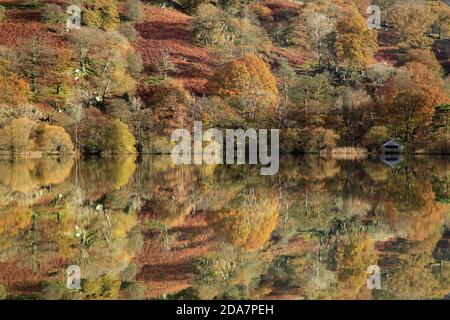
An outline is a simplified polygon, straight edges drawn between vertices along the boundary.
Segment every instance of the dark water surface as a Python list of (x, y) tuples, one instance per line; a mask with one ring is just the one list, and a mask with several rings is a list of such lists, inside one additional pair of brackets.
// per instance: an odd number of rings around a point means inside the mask
[[(450, 158), (420, 157), (403, 161), (392, 167), (380, 160), (339, 160), (314, 157), (282, 157), (278, 176), (261, 176), (256, 166), (174, 166), (166, 155), (138, 159), (132, 157), (107, 159), (93, 158), (77, 161), (71, 158), (0, 160), (0, 297), (27, 299), (213, 299), (421, 299), (442, 298), (450, 293), (450, 230)], [(66, 270), (70, 265), (79, 266), (81, 273), (81, 290), (68, 289)], [(381, 288), (370, 290), (367, 285), (367, 268), (372, 265), (380, 267)]]

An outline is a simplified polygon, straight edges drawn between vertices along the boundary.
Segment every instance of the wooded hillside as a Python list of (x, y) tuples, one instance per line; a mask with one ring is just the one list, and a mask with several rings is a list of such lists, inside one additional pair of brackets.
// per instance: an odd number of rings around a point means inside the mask
[[(0, 1), (0, 127), (9, 135), (1, 134), (0, 149), (3, 153), (43, 152), (54, 153), (79, 151), (84, 153), (167, 152), (171, 149), (170, 134), (174, 128), (190, 128), (194, 120), (202, 120), (205, 126), (221, 128), (281, 128), (283, 153), (330, 153), (337, 147), (367, 148), (374, 151), (389, 138), (396, 138), (411, 152), (449, 153), (448, 94), (450, 7), (442, 1), (379, 0), (375, 1), (338, 0), (295, 1), (291, 0), (207, 0), (147, 1), (132, 0), (16, 1)], [(81, 9), (81, 29), (67, 30), (67, 7), (74, 4)], [(367, 8), (372, 4), (381, 7), (381, 25), (379, 29), (369, 29)], [(36, 133), (48, 130), (50, 125), (71, 137), (36, 141)], [(16, 125), (25, 118), (33, 122), (31, 130), (20, 130)], [(107, 139), (113, 134), (118, 140)]]

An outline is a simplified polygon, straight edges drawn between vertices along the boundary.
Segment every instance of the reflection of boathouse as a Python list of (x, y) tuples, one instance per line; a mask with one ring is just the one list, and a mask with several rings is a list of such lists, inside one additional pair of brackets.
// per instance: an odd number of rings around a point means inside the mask
[(390, 140), (384, 143), (380, 148), (381, 158), (383, 162), (392, 167), (393, 167), (401, 163), (401, 153), (403, 148), (401, 144), (395, 140), (394, 139), (390, 139)]

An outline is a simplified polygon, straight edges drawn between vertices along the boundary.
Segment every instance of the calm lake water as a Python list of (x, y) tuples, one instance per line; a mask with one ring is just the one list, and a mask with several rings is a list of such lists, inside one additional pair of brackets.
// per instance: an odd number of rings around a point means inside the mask
[[(316, 157), (282, 157), (278, 176), (261, 176), (256, 166), (174, 166), (166, 155), (140, 158), (126, 157), (109, 159), (91, 158), (80, 161), (68, 158), (0, 160), (0, 295), (12, 299), (243, 299), (441, 299), (450, 294), (450, 214), (450, 158), (426, 157), (404, 159), (393, 168), (379, 159), (361, 160), (339, 160)], [(77, 265), (81, 273), (80, 289), (68, 289), (66, 270), (71, 265)], [(367, 286), (368, 266), (379, 266), (380, 289)]]

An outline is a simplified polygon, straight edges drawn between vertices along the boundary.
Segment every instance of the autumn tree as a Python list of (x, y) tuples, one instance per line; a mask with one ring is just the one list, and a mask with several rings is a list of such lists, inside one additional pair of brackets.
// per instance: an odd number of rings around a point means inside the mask
[(230, 18), (227, 13), (226, 13), (219, 8), (210, 4), (201, 4), (198, 8), (193, 21), (193, 31), (197, 40), (206, 45), (211, 45), (224, 46), (233, 43), (237, 36), (237, 32), (230, 23)]
[(248, 15), (240, 16), (229, 12), (211, 4), (201, 4), (198, 8), (193, 23), (193, 31), (197, 40), (207, 45), (214, 46), (233, 56), (240, 55), (247, 53), (255, 53), (259, 51), (267, 51), (270, 47), (270, 42), (264, 30), (260, 28), (256, 21), (250, 19)]
[(40, 38), (32, 37), (32, 38), (19, 41), (12, 53), (16, 55), (14, 71), (18, 73), (22, 78), (27, 80), (34, 94), (38, 94), (41, 97), (45, 97), (49, 94), (47, 88), (54, 87), (53, 95), (59, 95), (62, 91), (69, 92), (72, 84), (72, 72), (74, 68), (73, 59), (73, 50), (62, 48), (51, 48), (47, 42)]
[(8, 78), (0, 78), (0, 103), (8, 105), (17, 105), (22, 103), (26, 103), (31, 95), (30, 87), (26, 81), (21, 79), (15, 74), (9, 74)]
[(246, 54), (243, 58), (232, 61), (222, 66), (213, 76), (209, 81), (207, 85), (207, 89), (210, 94), (219, 96), (229, 100), (231, 104), (235, 106), (239, 112), (249, 119), (254, 119), (259, 116), (260, 117), (268, 116), (273, 110), (277, 101), (279, 92), (278, 91), (276, 79), (271, 72), (268, 65), (260, 58), (252, 54)]
[(74, 81), (73, 76), (73, 72), (76, 68), (76, 64), (74, 62), (74, 51), (70, 49), (55, 49), (55, 53), (57, 57), (52, 65), (48, 68), (48, 73), (45, 80), (46, 80), (48, 86), (54, 86), (54, 95), (58, 96), (62, 94), (69, 95), (73, 89)]
[(435, 261), (430, 255), (425, 252), (417, 254), (406, 254), (400, 257), (400, 263), (391, 277), (385, 280), (388, 282), (386, 283), (392, 298), (409, 300), (420, 299), (443, 298), (448, 291), (448, 282), (446, 286), (445, 278), (439, 276), (439, 274), (435, 274), (430, 266)]
[(450, 154), (450, 134), (440, 133), (442, 134), (435, 134), (432, 139), (433, 139), (431, 143), (429, 143), (426, 147), (426, 151), (431, 154), (448, 155)]
[(25, 80), (20, 79), (17, 73), (17, 69), (19, 62), (13, 50), (0, 46), (0, 104), (15, 106), (26, 103), (31, 96), (31, 93), (29, 85)]
[(215, 96), (198, 99), (195, 103), (195, 112), (193, 116), (195, 120), (201, 120), (203, 123), (205, 128), (225, 128), (240, 127), (244, 125), (244, 121), (234, 108), (229, 105), (223, 98)]
[(127, 124), (131, 126), (133, 121), (132, 117), (131, 108), (130, 109), (129, 104), (133, 98), (126, 97), (128, 99), (115, 99), (108, 101), (107, 106), (106, 104), (102, 111), (111, 119), (118, 119)]
[(35, 134), (36, 147), (38, 150), (46, 154), (69, 154), (73, 153), (74, 147), (72, 143), (71, 139), (69, 135), (63, 127), (43, 124), (36, 128)]
[(434, 153), (448, 154), (450, 151), (450, 104), (444, 104), (436, 106), (429, 132), (429, 139), (433, 140), (429, 146), (428, 150)]
[(444, 104), (436, 106), (432, 121), (432, 130), (436, 132), (442, 132), (448, 134), (446, 135), (450, 134), (450, 105), (448, 104)]
[(366, 70), (366, 79), (369, 80), (370, 84), (368, 87), (368, 91), (371, 95), (373, 100), (376, 102), (380, 102), (381, 96), (379, 93), (380, 90), (383, 86), (395, 73), (395, 68), (387, 63), (376, 63)]
[(129, 110), (131, 114), (132, 118), (130, 120), (136, 140), (136, 144), (138, 151), (142, 151), (144, 144), (147, 146), (149, 141), (148, 141), (151, 137), (152, 124), (151, 121), (151, 109), (146, 107), (143, 101), (138, 97), (132, 97), (129, 106)]
[(304, 130), (300, 136), (300, 147), (303, 153), (328, 153), (332, 151), (332, 149), (336, 147), (339, 140), (340, 136), (331, 129), (327, 129), (320, 127), (312, 127)]
[(384, 103), (376, 109), (391, 131), (396, 136), (404, 139), (409, 142), (418, 135), (423, 134), (425, 129), (431, 122), (435, 106), (445, 101), (445, 97), (442, 87), (443, 83), (438, 74), (431, 71), (423, 64), (416, 62), (411, 62), (399, 69), (396, 75), (391, 80), (387, 82), (384, 89)]
[(249, 8), (254, 15), (256, 15), (259, 20), (262, 21), (268, 22), (273, 21), (273, 18), (271, 14), (272, 12), (270, 8), (263, 4), (256, 2), (254, 2), (249, 5)]
[(445, 3), (442, 1), (429, 1), (429, 5), (431, 8), (431, 12), (435, 19), (432, 25), (432, 30), (438, 34), (439, 39), (441, 39), (448, 36), (450, 32), (450, 9), (447, 3)]
[(235, 25), (238, 32), (238, 36), (235, 44), (236, 48), (235, 51), (236, 51), (235, 55), (240, 56), (250, 53), (251, 54), (255, 54), (259, 52), (263, 53), (267, 53), (271, 51), (272, 44), (266, 33), (264, 29), (259, 26), (256, 22), (252, 20), (248, 17), (244, 16), (243, 18), (235, 20)]
[(125, 153), (135, 153), (136, 151), (135, 146), (136, 142), (134, 137), (129, 131), (127, 125), (120, 121), (121, 120), (116, 119), (106, 128), (105, 133), (105, 142), (106, 144), (104, 152), (120, 154)]
[(335, 48), (337, 58), (348, 68), (359, 68), (367, 66), (372, 60), (374, 55), (377, 50), (377, 34), (375, 30), (369, 29), (366, 20), (354, 6), (347, 6), (341, 14), (336, 25), (336, 37)]
[(343, 6), (354, 6), (358, 9), (359, 13), (363, 16), (366, 16), (367, 14), (367, 8), (372, 4), (371, 0), (339, 0), (336, 2), (340, 3), (341, 2)]
[(37, 124), (33, 121), (27, 118), (21, 118), (13, 120), (6, 126), (1, 130), (2, 141), (0, 143), (3, 149), (14, 154), (32, 151), (34, 147), (34, 144), (32, 140), (32, 134), (34, 131)]
[(288, 60), (284, 58), (279, 60), (279, 66), (276, 71), (276, 75), (279, 81), (279, 90), (284, 98), (286, 103), (288, 104), (290, 99), (291, 94), (291, 90), (296, 79), (297, 75), (294, 68), (290, 65)]
[(144, 69), (144, 66), (142, 58), (139, 52), (138, 52), (134, 50), (127, 50), (124, 57), (126, 66), (126, 70), (131, 77), (135, 80), (138, 81), (140, 78)]
[(100, 300), (109, 299), (118, 299), (121, 281), (111, 274), (106, 274), (99, 277), (86, 279), (83, 285), (82, 291), (85, 298), (90, 299)]
[(230, 208), (223, 208), (222, 211), (212, 213), (209, 217), (211, 223), (216, 232), (220, 234), (228, 242), (234, 245), (242, 247), (249, 251), (257, 250), (263, 247), (269, 239), (277, 223), (278, 215), (278, 211), (277, 202), (271, 197), (263, 197), (251, 190), (248, 192), (245, 190), (230, 202)]
[(161, 49), (160, 51), (161, 55), (160, 59), (157, 65), (156, 66), (157, 69), (163, 76), (165, 80), (168, 76), (169, 72), (172, 72), (176, 70), (175, 66), (171, 60), (171, 58), (169, 50), (165, 49)]
[(217, 251), (211, 252), (194, 262), (194, 275), (193, 279), (195, 284), (193, 292), (188, 297), (193, 297), (203, 299), (249, 299), (258, 297), (258, 286), (262, 275), (266, 273), (271, 259), (265, 259), (263, 254), (256, 252), (243, 251), (233, 247), (221, 245)]
[(47, 154), (69, 154), (73, 152), (73, 145), (70, 137), (63, 127), (57, 126), (53, 126), (45, 124), (39, 124), (32, 120), (27, 118), (19, 118), (13, 120), (1, 130), (5, 136), (0, 143), (2, 149), (6, 151), (14, 154), (33, 151), (38, 151)]
[(181, 83), (171, 79), (169, 79), (162, 82), (156, 87), (155, 92), (149, 102), (152, 107), (153, 113), (153, 122), (157, 133), (169, 136), (175, 129), (184, 128), (188, 128), (190, 123), (188, 115), (188, 111), (191, 101), (191, 95), (186, 91)]
[(144, 15), (144, 7), (141, 1), (139, 0), (127, 0), (124, 5), (123, 11), (123, 15), (129, 20), (134, 21), (138, 21), (142, 19)]
[(79, 145), (81, 149), (84, 153), (98, 154), (105, 150), (106, 143), (105, 140), (105, 130), (109, 124), (109, 120), (107, 118), (99, 109), (91, 107), (91, 108), (86, 109), (85, 114), (80, 125), (79, 138)]
[(135, 43), (138, 36), (138, 33), (133, 24), (134, 23), (122, 23), (119, 30), (122, 35), (132, 44), (134, 44)]
[[(0, 230), (0, 235), (6, 236), (12, 238), (17, 235), (23, 230), (27, 228), (31, 223), (31, 217), (32, 215), (29, 208), (22, 206), (14, 206), (14, 207), (2, 210), (2, 214), (0, 216), (1, 225)], [(15, 172), (16, 174), (19, 172)]]
[(422, 90), (426, 95), (428, 99), (429, 105), (433, 107), (447, 99), (443, 91), (443, 82), (439, 74), (435, 73), (431, 70), (427, 68), (427, 66), (421, 63), (412, 62), (408, 63), (404, 66), (406, 70), (412, 77), (413, 82), (417, 85), (418, 89)]
[(414, 48), (426, 48), (431, 44), (431, 40), (424, 34), (428, 31), (435, 20), (435, 18), (431, 9), (427, 2), (418, 0), (412, 1), (400, 1), (394, 5), (390, 14), (390, 21), (398, 35), (403, 46)]
[(406, 52), (405, 58), (404, 56), (401, 65), (405, 64), (409, 62), (417, 62), (427, 66), (430, 71), (434, 72), (438, 75), (440, 75), (442, 68), (441, 64), (439, 62), (432, 51), (423, 49), (411, 49)]
[(401, 92), (397, 94), (393, 102), (393, 106), (396, 110), (396, 114), (393, 118), (396, 123), (397, 134), (401, 134), (399, 136), (406, 141), (410, 141), (414, 138), (418, 123), (426, 123), (427, 121), (424, 117), (428, 116), (429, 118), (430, 115), (423, 112), (422, 107), (426, 105), (426, 97), (421, 93), (415, 93)]
[[(0, 284), (0, 300), (2, 300), (6, 299), (7, 295), (7, 291), (5, 286), (2, 284)], [(1, 18), (0, 20), (1, 22)]]
[(110, 30), (117, 29), (120, 21), (119, 16), (117, 5), (115, 0), (79, 0), (79, 3), (76, 3), (81, 6), (82, 12), (81, 16), (82, 18), (82, 24), (91, 27), (96, 27), (101, 28), (105, 30)]

